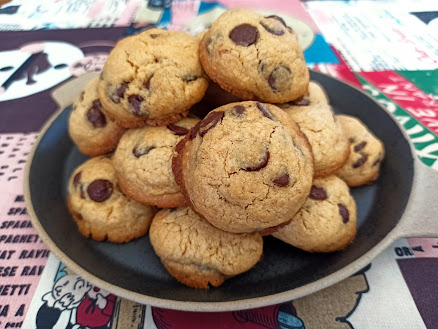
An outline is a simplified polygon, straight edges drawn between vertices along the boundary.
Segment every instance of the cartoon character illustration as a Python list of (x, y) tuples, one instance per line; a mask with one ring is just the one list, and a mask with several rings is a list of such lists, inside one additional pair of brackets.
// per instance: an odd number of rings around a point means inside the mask
[(92, 285), (77, 275), (65, 275), (55, 282), (53, 289), (42, 297), (44, 303), (38, 311), (36, 318), (36, 329), (54, 329), (99, 329), (110, 328), (116, 299), (117, 297)]
[(66, 42), (45, 41), (45, 42), (27, 44), (18, 49), (11, 50), (0, 52), (0, 102), (28, 96), (35, 94), (50, 88), (66, 80), (72, 76), (70, 66), (77, 62), (84, 57), (84, 53), (76, 46)]

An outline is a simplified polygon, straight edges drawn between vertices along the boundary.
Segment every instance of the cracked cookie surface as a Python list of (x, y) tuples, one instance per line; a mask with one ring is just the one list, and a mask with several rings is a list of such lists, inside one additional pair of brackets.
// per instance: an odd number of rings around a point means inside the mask
[(207, 88), (208, 82), (199, 60), (198, 54), (199, 42), (197, 38), (184, 33), (154, 29), (150, 29), (138, 35), (126, 38), (120, 41), (109, 55), (104, 67), (99, 85), (99, 95), (108, 116), (120, 126), (129, 128), (147, 125), (165, 125), (176, 122), (186, 115), (192, 106), (201, 100)]
[(90, 156), (96, 156), (105, 154), (111, 151), (116, 147), (119, 140), (125, 130), (119, 127), (105, 116), (98, 94), (97, 89), (99, 78), (95, 77), (88, 83), (83, 91), (74, 102), (72, 111), (69, 120), (69, 134), (73, 141), (77, 146), (81, 153)]
[(87, 161), (74, 170), (69, 181), (68, 188), (68, 208), (78, 226), (79, 231), (86, 237), (90, 237), (98, 241), (102, 241), (106, 240), (119, 243), (126, 242), (146, 234), (155, 213), (155, 208), (150, 206), (144, 205), (126, 197), (120, 189), (117, 182), (116, 175), (111, 159), (107, 157), (97, 157)]
[(262, 255), (263, 247), (263, 240), (259, 233), (243, 234), (237, 234), (222, 231), (213, 226), (195, 212), (189, 206), (180, 208), (164, 209), (157, 213), (152, 222), (150, 233), (150, 241), (155, 251), (170, 274), (183, 284), (197, 288), (208, 288), (209, 284), (217, 287), (223, 283), (225, 279), (246, 272), (259, 261)]
[(288, 27), (279, 16), (263, 16), (253, 11), (244, 9), (231, 9), (219, 17), (205, 34), (200, 45), (200, 59), (205, 70), (212, 80), (219, 84), (222, 88), (245, 100), (259, 100), (272, 103), (282, 103), (294, 100), (302, 96), (306, 93), (309, 81), (309, 74), (302, 51), (299, 46), (295, 32)]
[(332, 175), (327, 177), (314, 180), (311, 191), (308, 198), (302, 207), (289, 224), (279, 229), (273, 236), (295, 247), (311, 252), (331, 252), (343, 249), (354, 240), (356, 233), (356, 225), (357, 218), (355, 201), (350, 194), (348, 186), (338, 177)]
[(340, 170), (336, 172), (336, 175), (345, 181), (350, 186), (358, 186), (372, 183), (378, 178), (380, 170), (380, 165), (384, 158), (385, 151), (383, 143), (358, 119), (347, 115), (336, 115), (339, 121), (345, 134), (350, 142), (350, 148), (351, 152), (349, 157), (345, 164)]
[(330, 106), (324, 102), (310, 101), (305, 105), (297, 105), (283, 104), (279, 105), (300, 127), (301, 131), (305, 134), (311, 145), (314, 158), (314, 163), (315, 177), (322, 177), (330, 175), (340, 169), (346, 162), (350, 154), (350, 145), (347, 138), (344, 133), (340, 124), (336, 118)]
[(165, 127), (145, 127), (128, 130), (119, 143), (113, 157), (113, 162), (121, 189), (128, 196), (140, 202), (147, 204), (155, 205), (162, 208), (184, 206), (185, 204), (185, 199), (179, 187), (176, 183), (172, 170), (172, 159), (175, 154), (175, 147), (179, 141), (183, 139), (185, 135), (200, 119), (184, 118), (183, 120)]
[(187, 202), (213, 225), (225, 231), (237, 233), (260, 231), (265, 234), (290, 220), (307, 198), (313, 177), (313, 158), (308, 140), (286, 113), (274, 105), (248, 101), (228, 104), (211, 112), (191, 130), (176, 148), (178, 155), (173, 161), (173, 170), (176, 180), (185, 195)]

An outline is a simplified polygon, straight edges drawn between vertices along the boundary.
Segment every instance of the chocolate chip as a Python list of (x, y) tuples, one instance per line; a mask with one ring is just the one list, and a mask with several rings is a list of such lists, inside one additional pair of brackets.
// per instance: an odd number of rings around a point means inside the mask
[(119, 103), (121, 98), (124, 98), (124, 95), (128, 87), (128, 83), (121, 83), (123, 84), (119, 86), (116, 91), (116, 95), (118, 98), (118, 102), (116, 103)]
[(225, 113), (223, 111), (220, 111), (216, 112), (212, 112), (205, 118), (201, 121), (200, 122), (199, 129), (199, 133), (200, 137), (204, 137), (205, 134), (217, 125), (218, 122), (221, 121), (224, 116)]
[(302, 97), (298, 99), (293, 101), (289, 102), (290, 105), (297, 106), (308, 106), (310, 103), (309, 99)]
[(290, 70), (287, 66), (282, 65), (275, 68), (271, 73), (268, 78), (268, 83), (271, 88), (276, 91), (280, 91), (284, 89), (289, 85), (290, 85), (292, 78), (292, 74)]
[(327, 199), (327, 194), (324, 188), (317, 187), (313, 185), (312, 184), (311, 190), (309, 196), (309, 198), (316, 200), (323, 200)]
[(145, 84), (145, 88), (148, 90), (150, 90), (150, 86), (151, 80), (154, 75), (153, 73), (147, 80)]
[(280, 36), (284, 34), (284, 30), (282, 29), (276, 28), (278, 29), (272, 28), (262, 22), (260, 22), (260, 23), (265, 30), (270, 33), (274, 35)]
[(81, 178), (81, 174), (82, 172), (81, 171), (75, 175), (73, 179), (73, 187), (75, 187), (76, 188), (79, 183), (80, 185)]
[(265, 104), (257, 102), (256, 104), (257, 108), (261, 111), (264, 116), (272, 120), (274, 120), (274, 118)]
[(189, 130), (183, 127), (177, 126), (173, 124), (171, 124), (166, 127), (173, 132), (172, 133), (176, 134), (174, 135), (182, 136), (187, 134), (188, 131)]
[(87, 190), (88, 196), (89, 194), (90, 199), (96, 202), (103, 202), (109, 199), (112, 194), (113, 190), (113, 185), (110, 181), (103, 179), (99, 179), (94, 181), (88, 186)]
[(189, 74), (186, 75), (181, 79), (186, 82), (191, 82), (197, 80), (198, 78), (197, 76)]
[(355, 138), (353, 137), (349, 137), (349, 139), (348, 139), (350, 143), (354, 143), (355, 142)]
[(139, 146), (135, 146), (132, 152), (133, 152), (134, 156), (138, 158), (149, 153), (151, 150), (155, 149), (155, 146), (143, 147)]
[(150, 34), (149, 36), (153, 39), (157, 38), (157, 37), (161, 35), (159, 34)]
[(244, 106), (240, 105), (237, 105), (232, 108), (232, 113), (237, 116), (242, 116), (245, 112), (246, 111)]
[(130, 95), (128, 98), (128, 102), (130, 103), (133, 108), (134, 111), (133, 114), (138, 116), (139, 114), (140, 116), (141, 104), (143, 100), (144, 100), (142, 96), (135, 94), (134, 95)]
[(100, 100), (95, 100), (92, 105), (92, 106), (87, 112), (87, 120), (96, 128), (100, 128), (105, 127), (107, 123), (105, 115), (102, 113), (101, 108), (102, 106)]
[(380, 163), (381, 161), (381, 154), (380, 151), (377, 157), (374, 162), (373, 161), (372, 167), (374, 167)]
[(349, 212), (347, 208), (343, 205), (342, 204), (338, 204), (339, 212), (340, 216), (341, 215), (343, 223), (345, 224), (346, 223), (349, 221)]
[(242, 170), (246, 171), (250, 171), (250, 172), (254, 171), (258, 171), (264, 168), (268, 163), (270, 156), (270, 152), (268, 151), (266, 151), (265, 155), (262, 161), (258, 164), (254, 166), (245, 168), (242, 168)]
[(287, 26), (285, 22), (281, 17), (274, 15), (269, 15), (271, 16), (267, 16), (266, 18), (275, 19), (285, 26), (286, 28)]
[(364, 153), (359, 153), (361, 154), (361, 158), (358, 159), (352, 166), (353, 168), (357, 168), (362, 166), (367, 160), (368, 159), (368, 155)]
[(249, 24), (243, 24), (236, 27), (230, 32), (229, 37), (234, 43), (240, 46), (248, 47), (249, 46), (256, 43), (258, 41), (259, 37), (259, 33), (257, 28), (256, 27)]
[(367, 142), (365, 141), (362, 142), (354, 147), (354, 152), (358, 152), (364, 148), (366, 146)]
[(288, 173), (285, 173), (273, 181), (275, 185), (276, 185), (280, 187), (284, 187), (288, 185), (290, 181), (290, 178)]

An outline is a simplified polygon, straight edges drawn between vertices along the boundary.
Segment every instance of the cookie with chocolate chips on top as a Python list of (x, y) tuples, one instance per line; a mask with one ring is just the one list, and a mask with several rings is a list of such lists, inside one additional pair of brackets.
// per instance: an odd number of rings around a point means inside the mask
[(279, 16), (263, 16), (253, 11), (245, 9), (231, 9), (220, 16), (205, 34), (200, 45), (200, 58), (203, 66), (209, 77), (224, 89), (245, 100), (258, 100), (271, 103), (282, 103), (292, 101), (301, 97), (306, 93), (309, 82), (309, 73), (301, 50), (295, 32), (287, 26)]
[(219, 229), (234, 233), (243, 233), (257, 231), (268, 234), (289, 221), (305, 201), (310, 190), (313, 174), (313, 160), (311, 148), (306, 137), (284, 111), (273, 105), (250, 101), (228, 104), (218, 108), (211, 112), (193, 128), (177, 146), (178, 156), (173, 159), (173, 170), (175, 177), (191, 207)]
[(186, 134), (199, 120), (194, 118), (184, 118), (183, 120), (165, 127), (145, 127), (128, 130), (124, 136), (122, 137), (113, 157), (113, 162), (121, 189), (128, 196), (139, 202), (146, 204), (155, 205), (163, 208), (184, 206), (186, 203), (179, 187), (176, 183), (172, 171), (172, 159), (175, 154), (175, 146), (183, 139)]
[(208, 86), (208, 81), (200, 63), (198, 54), (199, 40), (195, 37), (184, 33), (157, 29), (150, 29), (138, 35), (125, 38), (119, 42), (110, 54), (104, 66), (99, 87), (99, 95), (107, 115), (121, 127), (131, 128), (145, 125), (162, 126), (179, 121), (183, 117), (187, 115), (189, 109), (202, 99)]
[(99, 99), (97, 89), (99, 78), (95, 76), (87, 85), (84, 90), (74, 102), (71, 114), (69, 120), (69, 134), (73, 141), (77, 146), (80, 152), (88, 156), (96, 156), (105, 154), (113, 150), (117, 144), (125, 130), (117, 125), (106, 117), (103, 111), (102, 105)]
[(274, 233), (273, 236), (295, 247), (311, 252), (332, 252), (343, 249), (351, 243), (355, 238), (357, 229), (356, 226), (357, 218), (355, 201), (350, 194), (348, 186), (338, 177), (333, 175), (327, 177), (314, 180), (309, 196), (301, 209), (293, 218), (291, 222)]
[(144, 235), (148, 230), (153, 217), (156, 211), (154, 207), (144, 205), (126, 197), (120, 189), (117, 181), (115, 171), (111, 159), (107, 157), (96, 157), (87, 161), (74, 170), (68, 184), (68, 208), (74, 219), (80, 232), (85, 236), (98, 241), (104, 241), (106, 240), (119, 243), (126, 242)]
[(367, 184), (371, 184), (378, 178), (380, 170), (380, 165), (384, 158), (385, 152), (383, 143), (358, 119), (347, 115), (336, 115), (339, 121), (345, 134), (350, 142), (350, 155), (344, 166), (335, 174), (342, 179), (350, 186), (359, 186)]
[(263, 250), (263, 240), (259, 233), (237, 234), (222, 231), (211, 225), (189, 207), (180, 208), (162, 209), (153, 219), (150, 231), (150, 241), (156, 253), (165, 267), (173, 277), (182, 283), (191, 287), (207, 289), (209, 285), (217, 287), (229, 278), (249, 270), (260, 260)]

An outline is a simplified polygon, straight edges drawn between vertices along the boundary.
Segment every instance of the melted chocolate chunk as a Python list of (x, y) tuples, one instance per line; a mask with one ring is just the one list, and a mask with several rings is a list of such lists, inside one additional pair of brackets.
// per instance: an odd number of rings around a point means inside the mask
[(309, 99), (302, 97), (298, 99), (293, 101), (289, 102), (290, 105), (297, 106), (308, 106), (310, 103)]
[(81, 180), (81, 176), (82, 172), (81, 171), (75, 175), (73, 179), (73, 187), (75, 187), (76, 188), (79, 183), (80, 185)]
[(230, 32), (229, 37), (234, 43), (240, 46), (248, 47), (249, 46), (254, 44), (258, 41), (259, 37), (259, 33), (258, 30), (255, 26), (248, 24), (243, 24), (236, 27)]
[(149, 34), (150, 38), (154, 39), (158, 37), (159, 36), (161, 35), (159, 34), (150, 34), (150, 36)]
[(349, 139), (348, 139), (350, 143), (354, 143), (355, 142), (355, 138), (353, 137), (349, 137)]
[(367, 142), (365, 141), (364, 141), (360, 143), (354, 147), (354, 152), (358, 152), (364, 148), (366, 146)]
[(154, 75), (153, 73), (147, 80), (145, 84), (145, 88), (148, 90), (150, 90), (150, 86), (151, 80)]
[(270, 156), (270, 152), (268, 151), (266, 151), (265, 155), (262, 161), (258, 164), (254, 166), (245, 168), (242, 168), (242, 170), (252, 172), (254, 171), (258, 171), (264, 168), (268, 163)]
[(182, 136), (187, 134), (188, 131), (189, 130), (183, 127), (177, 126), (173, 124), (171, 124), (166, 127), (173, 132), (172, 133), (176, 134), (174, 135)]
[(191, 82), (197, 80), (198, 78), (197, 76), (189, 74), (185, 75), (182, 79), (183, 79), (183, 81), (187, 82)]
[(103, 202), (109, 199), (112, 194), (113, 190), (113, 185), (110, 181), (103, 179), (99, 179), (94, 181), (88, 186), (87, 190), (88, 196), (89, 194), (90, 199), (96, 202)]
[(114, 97), (111, 97), (111, 100), (115, 103), (120, 103), (120, 101), (123, 97), (124, 98), (125, 93), (128, 87), (128, 83), (122, 83), (116, 90)]
[(287, 27), (286, 23), (285, 22), (281, 17), (274, 15), (269, 15), (271, 16), (267, 16), (264, 18), (272, 19), (276, 19), (278, 21), (286, 27)]
[(279, 186), (280, 187), (284, 187), (288, 185), (289, 185), (290, 179), (289, 174), (287, 173), (285, 173), (273, 181), (275, 185)]
[(152, 150), (156, 148), (154, 146), (144, 147), (139, 146), (135, 146), (132, 152), (133, 152), (134, 156), (138, 158), (149, 153)]
[(343, 223), (345, 224), (346, 223), (349, 221), (349, 212), (347, 208), (343, 205), (342, 204), (338, 204), (339, 212), (340, 216), (341, 215)]
[(265, 104), (258, 102), (256, 104), (257, 108), (261, 111), (264, 116), (272, 120), (274, 120), (274, 118), (272, 114), (271, 114), (269, 110), (266, 106)]
[(219, 111), (217, 112), (212, 112), (205, 118), (200, 122), (199, 131), (199, 133), (200, 137), (204, 137), (205, 134), (217, 125), (218, 122), (221, 121), (224, 116), (225, 113), (223, 111)]
[(359, 153), (363, 156), (357, 160), (352, 166), (353, 168), (357, 168), (362, 166), (367, 160), (368, 159), (368, 155), (364, 153)]
[(128, 102), (130, 103), (133, 108), (133, 114), (138, 116), (139, 114), (140, 116), (141, 104), (144, 99), (139, 95), (133, 94), (135, 95), (130, 95), (128, 98)]
[(87, 112), (87, 120), (96, 128), (101, 128), (106, 126), (107, 122), (105, 115), (101, 112), (102, 105), (100, 101), (101, 100), (95, 100), (92, 105), (92, 106)]
[(237, 116), (242, 116), (245, 112), (246, 111), (244, 106), (240, 105), (237, 105), (232, 108), (232, 113), (236, 115)]
[(290, 69), (286, 66), (282, 65), (277, 67), (273, 70), (268, 78), (268, 83), (271, 88), (275, 91), (279, 91), (283, 89), (284, 85), (286, 85), (287, 82), (292, 79), (292, 75)]
[(327, 194), (324, 188), (317, 187), (313, 185), (312, 184), (311, 190), (309, 196), (309, 198), (316, 200), (323, 200), (327, 199)]
[(275, 29), (270, 27), (262, 22), (260, 22), (260, 23), (265, 30), (270, 33), (274, 35), (280, 36), (284, 34), (284, 30), (282, 29)]

